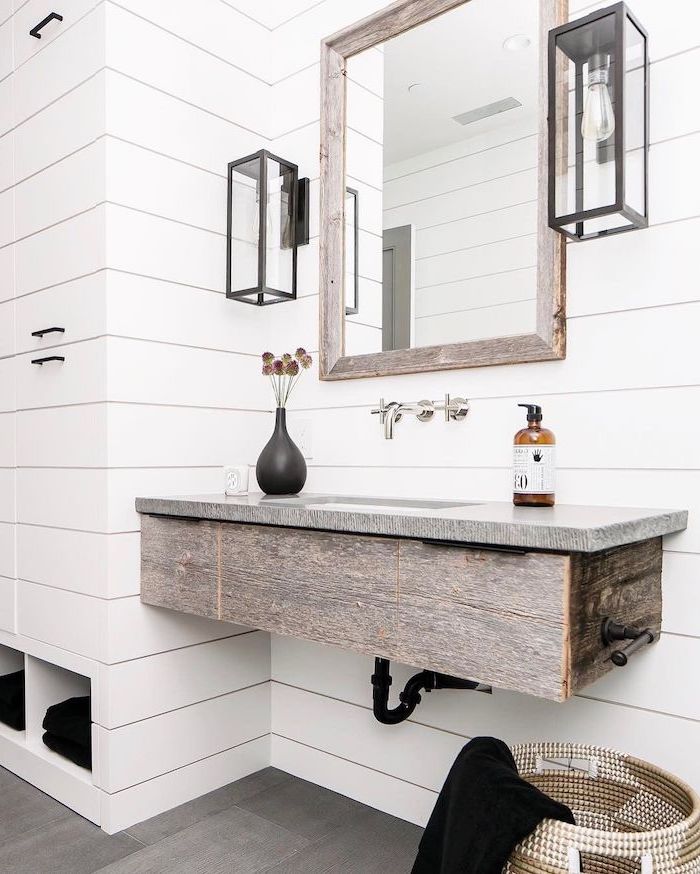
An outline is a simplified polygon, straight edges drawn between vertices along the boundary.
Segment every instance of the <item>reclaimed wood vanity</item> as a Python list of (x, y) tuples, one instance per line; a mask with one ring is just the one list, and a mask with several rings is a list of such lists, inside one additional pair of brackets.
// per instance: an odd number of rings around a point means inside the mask
[(308, 495), (294, 498), (204, 496), (136, 499), (136, 508), (142, 515), (142, 601), (146, 604), (299, 637), (554, 700), (563, 701), (613, 668), (610, 657), (616, 646), (603, 644), (600, 627), (606, 617), (659, 634), (661, 623), (661, 536), (686, 528), (686, 511), (561, 506), (551, 509), (525, 509), (502, 503), (419, 502)]

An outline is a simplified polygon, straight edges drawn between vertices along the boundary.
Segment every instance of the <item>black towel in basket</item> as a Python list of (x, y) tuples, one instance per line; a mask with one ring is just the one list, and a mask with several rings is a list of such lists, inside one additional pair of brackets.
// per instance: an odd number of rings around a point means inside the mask
[(42, 740), (46, 746), (73, 762), (85, 768), (91, 768), (91, 701), (89, 696), (71, 698), (49, 707), (43, 721), (44, 734)]
[(0, 721), (16, 730), (21, 731), (25, 729), (25, 674), (24, 669), (10, 674), (0, 676)]
[(463, 748), (452, 767), (439, 796), (421, 841), (412, 874), (500, 874), (515, 846), (536, 828), (541, 821), (548, 818), (576, 824), (569, 807), (553, 800), (519, 776), (513, 756), (505, 742), (492, 738), (482, 737), (473, 739)]

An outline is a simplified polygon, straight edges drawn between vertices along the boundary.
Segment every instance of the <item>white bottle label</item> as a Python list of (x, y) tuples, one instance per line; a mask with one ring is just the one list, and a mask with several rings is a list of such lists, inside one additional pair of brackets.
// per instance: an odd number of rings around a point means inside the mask
[(514, 480), (513, 484), (514, 494), (549, 494), (555, 492), (555, 446), (535, 444), (531, 445), (514, 445), (513, 468)]

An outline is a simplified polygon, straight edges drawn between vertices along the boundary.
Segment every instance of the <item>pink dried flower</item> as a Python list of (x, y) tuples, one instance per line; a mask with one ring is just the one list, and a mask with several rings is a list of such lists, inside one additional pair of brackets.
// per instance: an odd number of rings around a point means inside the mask
[(306, 350), (302, 347), (300, 347), (296, 349), (295, 357), (301, 362), (303, 358), (307, 355)]
[(284, 375), (284, 364), (280, 359), (276, 359), (272, 364), (272, 371), (274, 375)]
[(301, 359), (301, 365), (303, 369), (309, 369), (312, 364), (312, 357), (306, 353)]
[(292, 357), (290, 353), (284, 353), (281, 357), (281, 359), (285, 365), (292, 361)]
[(285, 367), (285, 375), (292, 376), (296, 376), (299, 372), (299, 363), (295, 360), (290, 360)]
[(262, 374), (268, 376), (272, 376), (273, 372), (273, 370), (272, 365), (268, 363), (264, 363), (262, 369)]
[(274, 361), (274, 357), (273, 353), (269, 352), (264, 352), (262, 355), (262, 361), (266, 364), (270, 364)]

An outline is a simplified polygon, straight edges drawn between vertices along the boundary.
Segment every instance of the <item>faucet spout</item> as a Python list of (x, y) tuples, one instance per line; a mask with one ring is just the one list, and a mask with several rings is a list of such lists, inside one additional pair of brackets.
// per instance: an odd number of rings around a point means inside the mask
[(390, 402), (386, 408), (386, 413), (384, 419), (384, 435), (385, 439), (389, 440), (393, 439), (394, 431), (394, 425), (401, 420), (402, 412), (402, 405), (397, 402)]

